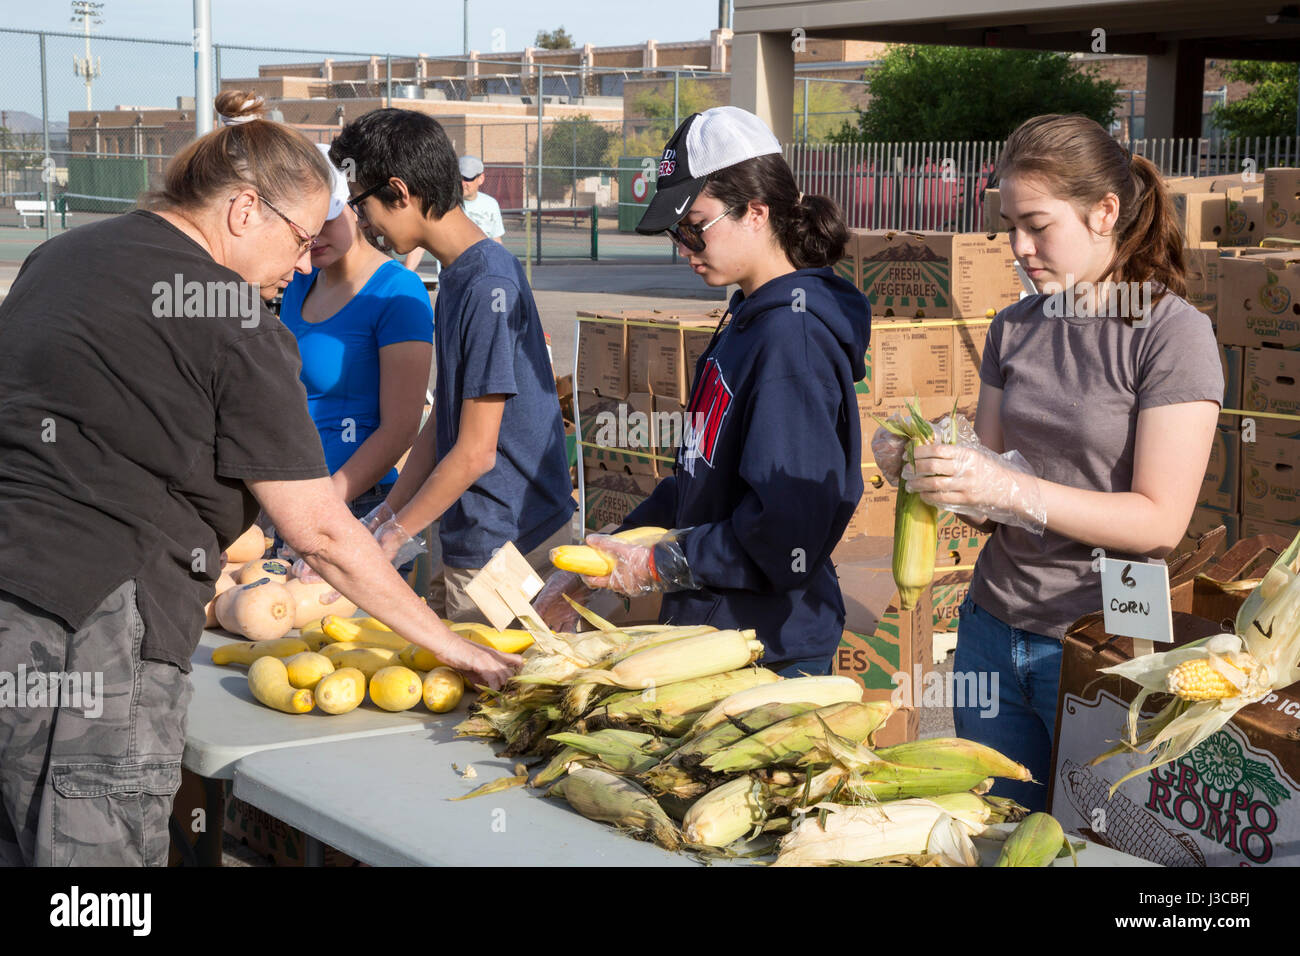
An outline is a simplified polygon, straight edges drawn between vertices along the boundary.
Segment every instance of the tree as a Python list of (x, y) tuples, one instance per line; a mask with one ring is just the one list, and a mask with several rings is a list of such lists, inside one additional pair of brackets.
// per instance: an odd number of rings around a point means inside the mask
[[(846, 122), (843, 115), (855, 112), (853, 105), (847, 94), (852, 87), (847, 84), (836, 82), (820, 82), (811, 79), (806, 85), (808, 92), (808, 130), (806, 138), (809, 142), (826, 141)], [(803, 103), (805, 82), (796, 77), (794, 93), (794, 128), (796, 140), (803, 141)]]
[(616, 138), (607, 127), (595, 121), (586, 113), (577, 116), (559, 119), (551, 123), (543, 142), (543, 197), (547, 199), (562, 199), (573, 184), (575, 179), (593, 175), (598, 167), (608, 165), (604, 158), (611, 140)]
[(1297, 97), (1300, 90), (1295, 63), (1248, 61), (1234, 61), (1224, 69), (1225, 80), (1252, 84), (1252, 89), (1240, 100), (1214, 106), (1212, 122), (1228, 136), (1243, 137), (1290, 137), (1296, 135)]
[(564, 49), (573, 49), (575, 44), (572, 38), (562, 26), (553, 31), (538, 31), (534, 46), (541, 49), (555, 50)]
[(878, 141), (999, 141), (1005, 139), (1022, 121), (1044, 113), (1081, 113), (1108, 128), (1114, 119), (1117, 83), (1099, 78), (1094, 69), (1079, 69), (1067, 54), (1025, 50), (902, 45), (891, 47), (879, 65), (864, 74), (872, 96), (866, 110), (858, 110), (858, 123), (845, 122), (831, 140), (839, 142)]
[[(629, 94), (625, 91), (625, 130), (632, 130), (624, 138), (611, 140), (605, 156), (604, 165), (611, 168), (617, 167), (619, 155), (638, 156), (658, 156), (676, 128), (674, 124), (674, 82), (669, 78)], [(677, 82), (677, 105), (676, 116), (678, 124), (694, 113), (725, 104), (730, 92), (692, 78), (680, 78)]]

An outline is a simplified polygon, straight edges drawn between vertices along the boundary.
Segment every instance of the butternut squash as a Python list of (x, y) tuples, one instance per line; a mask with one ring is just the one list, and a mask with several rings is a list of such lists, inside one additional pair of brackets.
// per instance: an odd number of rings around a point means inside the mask
[(302, 628), (329, 615), (340, 615), (347, 617), (355, 613), (357, 607), (341, 595), (332, 603), (322, 604), (319, 598), (335, 591), (334, 587), (325, 581), (307, 582), (292, 578), (285, 583), (295, 602), (294, 627)]
[(216, 615), (220, 626), (226, 630), (254, 641), (272, 640), (284, 637), (293, 626), (293, 604), (291, 596), (284, 585), (264, 578), (255, 582), (231, 589), (221, 595), (215, 606)]
[(218, 621), (215, 612), (215, 604), (218, 597), (226, 591), (236, 586), (236, 582), (231, 573), (231, 569), (229, 565), (221, 573), (215, 585), (214, 597), (205, 606), (205, 628), (213, 628), (218, 626)]
[(267, 548), (266, 539), (260, 527), (255, 524), (241, 534), (239, 538), (224, 551), (230, 564), (240, 564), (261, 559)]
[(250, 584), (264, 577), (268, 577), (277, 583), (283, 584), (288, 580), (290, 569), (289, 563), (275, 558), (248, 561), (240, 570), (237, 579), (240, 584)]

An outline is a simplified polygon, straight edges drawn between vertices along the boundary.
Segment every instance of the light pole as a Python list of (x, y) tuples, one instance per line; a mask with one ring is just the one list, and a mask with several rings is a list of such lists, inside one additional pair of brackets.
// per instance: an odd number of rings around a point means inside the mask
[(102, 2), (89, 2), (89, 0), (73, 0), (72, 5), (73, 16), (70, 21), (76, 24), (79, 20), (83, 24), (85, 43), (85, 58), (74, 56), (74, 74), (84, 79), (86, 90), (86, 111), (92, 110), (92, 84), (101, 74), (101, 61), (91, 56), (90, 38), (92, 19), (95, 26), (102, 25), (102, 19), (98, 19), (104, 5)]

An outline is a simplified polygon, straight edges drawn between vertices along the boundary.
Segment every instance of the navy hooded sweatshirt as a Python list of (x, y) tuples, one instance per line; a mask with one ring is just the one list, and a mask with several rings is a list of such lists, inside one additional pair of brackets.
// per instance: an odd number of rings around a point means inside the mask
[[(861, 438), (854, 384), (865, 376), (865, 354), (869, 341), (870, 307), (865, 295), (828, 268), (801, 269), (766, 282), (747, 298), (738, 290), (729, 303), (730, 320), (697, 363), (684, 440), (673, 471), (628, 518), (623, 527), (654, 526), (685, 529), (683, 552), (699, 588), (665, 593), (660, 618), (662, 623), (709, 624), (719, 628), (753, 628), (765, 646), (764, 665), (833, 655), (846, 619), (843, 599), (830, 557), (862, 495)], [(661, 566), (669, 556), (656, 553)]]

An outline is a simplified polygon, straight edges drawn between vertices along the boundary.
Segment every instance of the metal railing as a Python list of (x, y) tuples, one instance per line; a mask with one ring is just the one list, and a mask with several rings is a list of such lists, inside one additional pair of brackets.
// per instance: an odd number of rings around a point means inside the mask
[[(983, 193), (990, 183), (1003, 143), (997, 142), (789, 144), (782, 151), (804, 193), (827, 195), (840, 205), (849, 228), (971, 232), (989, 228), (982, 216)], [(1261, 186), (1265, 168), (1300, 165), (1300, 141), (1293, 137), (1251, 138), (1138, 139), (1121, 141), (1133, 153), (1150, 159), (1166, 177), (1216, 177), (1241, 175), (1243, 187)]]

